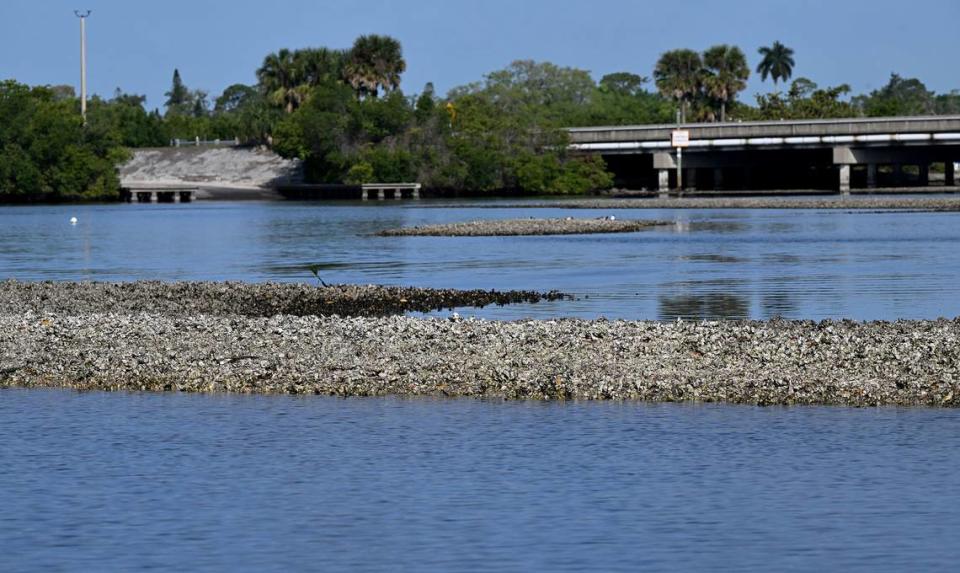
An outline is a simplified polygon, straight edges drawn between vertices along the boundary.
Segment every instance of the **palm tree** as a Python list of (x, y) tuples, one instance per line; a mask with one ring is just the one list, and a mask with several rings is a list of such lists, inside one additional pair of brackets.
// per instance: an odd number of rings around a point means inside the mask
[(299, 80), (308, 85), (315, 86), (325, 82), (338, 81), (342, 78), (346, 53), (342, 50), (334, 50), (322, 47), (313, 49), (303, 49), (295, 51), (293, 58), (297, 76)]
[(304, 102), (306, 94), (302, 86), (300, 70), (294, 53), (287, 49), (282, 49), (275, 53), (269, 54), (264, 60), (263, 64), (256, 73), (261, 88), (272, 102), (283, 107), (287, 113), (291, 113)]
[(347, 55), (343, 70), (345, 80), (355, 89), (359, 97), (368, 96), (376, 98), (381, 90), (390, 91), (398, 88), (400, 84), (400, 77), (407, 67), (403, 58), (401, 44), (390, 36), (365, 35), (358, 38)]
[(654, 75), (655, 83), (658, 89), (663, 95), (677, 100), (680, 107), (681, 121), (685, 122), (687, 103), (700, 90), (702, 77), (702, 63), (700, 55), (695, 51), (687, 49), (680, 49), (663, 53), (655, 66)]
[(762, 47), (757, 51), (764, 57), (758, 66), (756, 71), (761, 74), (762, 80), (766, 80), (768, 76), (772, 78), (776, 87), (779, 80), (787, 81), (792, 75), (792, 71), (795, 64), (793, 57), (794, 51), (777, 41), (770, 47)]
[(750, 75), (750, 71), (744, 54), (741, 49), (735, 46), (723, 45), (717, 45), (707, 50), (703, 56), (704, 65), (706, 72), (702, 82), (709, 95), (720, 102), (720, 122), (726, 121), (726, 108), (727, 102), (735, 99), (737, 94), (746, 88), (746, 82)]

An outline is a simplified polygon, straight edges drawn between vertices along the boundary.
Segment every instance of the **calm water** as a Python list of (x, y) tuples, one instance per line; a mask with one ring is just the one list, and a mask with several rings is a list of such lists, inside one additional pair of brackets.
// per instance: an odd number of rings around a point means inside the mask
[[(401, 284), (467, 288), (559, 289), (576, 294), (579, 300), (464, 312), (494, 318), (562, 316), (659, 319), (682, 317), (725, 318), (766, 317), (883, 319), (952, 317), (960, 314), (960, 213), (855, 213), (827, 210), (660, 210), (468, 209), (454, 203), (443, 209), (427, 202), (398, 204), (234, 203), (37, 207), (0, 207), (0, 277), (37, 280), (229, 279), (251, 281), (310, 281), (309, 264), (319, 264), (326, 282)], [(384, 228), (485, 218), (561, 216), (596, 217), (612, 214), (622, 218), (646, 218), (672, 221), (670, 228), (633, 234), (550, 237), (437, 238), (379, 238), (371, 235)], [(75, 227), (67, 223), (72, 215), (80, 220)]]
[[(755, 408), (717, 405), (509, 402), (118, 394), (0, 390), (0, 571), (285, 571), (289, 570), (534, 571), (703, 569), (737, 571), (840, 570), (886, 571), (952, 570), (960, 559), (960, 411), (930, 409)], [(0, 278), (51, 280), (210, 279), (308, 281), (307, 265), (322, 264), (324, 280), (473, 288), (560, 289), (577, 294), (577, 301), (461, 311), (494, 318), (565, 316), (661, 319), (767, 317), (893, 319), (960, 315), (960, 214), (871, 214), (836, 211), (603, 211), (467, 209), (462, 205), (223, 203), (219, 204), (38, 207), (0, 207)], [(671, 227), (632, 235), (495, 238), (376, 238), (371, 233), (391, 227), (482, 218), (609, 215), (670, 220)]]
[(632, 571), (670, 568), (737, 571), (837, 570), (886, 571), (955, 570), (960, 554), (955, 534), (960, 530), (960, 417), (956, 411), (910, 409), (770, 408), (700, 405), (508, 403), (461, 400), (358, 399), (79, 393), (0, 390), (0, 542), (0, 571), (128, 571), (133, 569), (251, 571), (316, 570), (446, 571), (455, 570)]

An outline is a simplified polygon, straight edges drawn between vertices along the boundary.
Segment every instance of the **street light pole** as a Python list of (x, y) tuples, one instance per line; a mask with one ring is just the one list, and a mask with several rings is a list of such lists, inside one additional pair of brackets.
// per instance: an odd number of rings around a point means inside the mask
[(81, 81), (80, 85), (81, 97), (81, 114), (85, 125), (86, 123), (87, 98), (86, 79), (86, 36), (85, 25), (86, 19), (91, 13), (90, 9), (82, 12), (77, 10), (73, 13), (80, 19), (81, 41)]

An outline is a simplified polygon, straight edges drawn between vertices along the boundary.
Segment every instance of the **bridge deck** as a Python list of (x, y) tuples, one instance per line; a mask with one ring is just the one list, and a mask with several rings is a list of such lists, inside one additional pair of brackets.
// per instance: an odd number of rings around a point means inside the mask
[[(690, 131), (690, 140), (705, 140), (822, 137), (921, 134), (954, 136), (960, 141), (960, 115), (950, 116), (834, 119), (692, 124), (685, 124), (680, 127)], [(604, 143), (644, 142), (669, 142), (671, 132), (676, 129), (677, 125), (634, 125), (630, 126), (604, 126), (571, 128), (567, 129), (572, 145)], [(837, 141), (822, 141), (831, 144)], [(952, 140), (947, 136), (943, 140)]]

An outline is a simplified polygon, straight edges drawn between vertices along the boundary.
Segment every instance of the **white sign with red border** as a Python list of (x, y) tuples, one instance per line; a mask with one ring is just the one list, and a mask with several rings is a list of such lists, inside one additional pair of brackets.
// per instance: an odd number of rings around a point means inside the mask
[(684, 148), (689, 146), (690, 136), (690, 132), (687, 130), (673, 130), (671, 136), (671, 143), (672, 147), (679, 148)]

